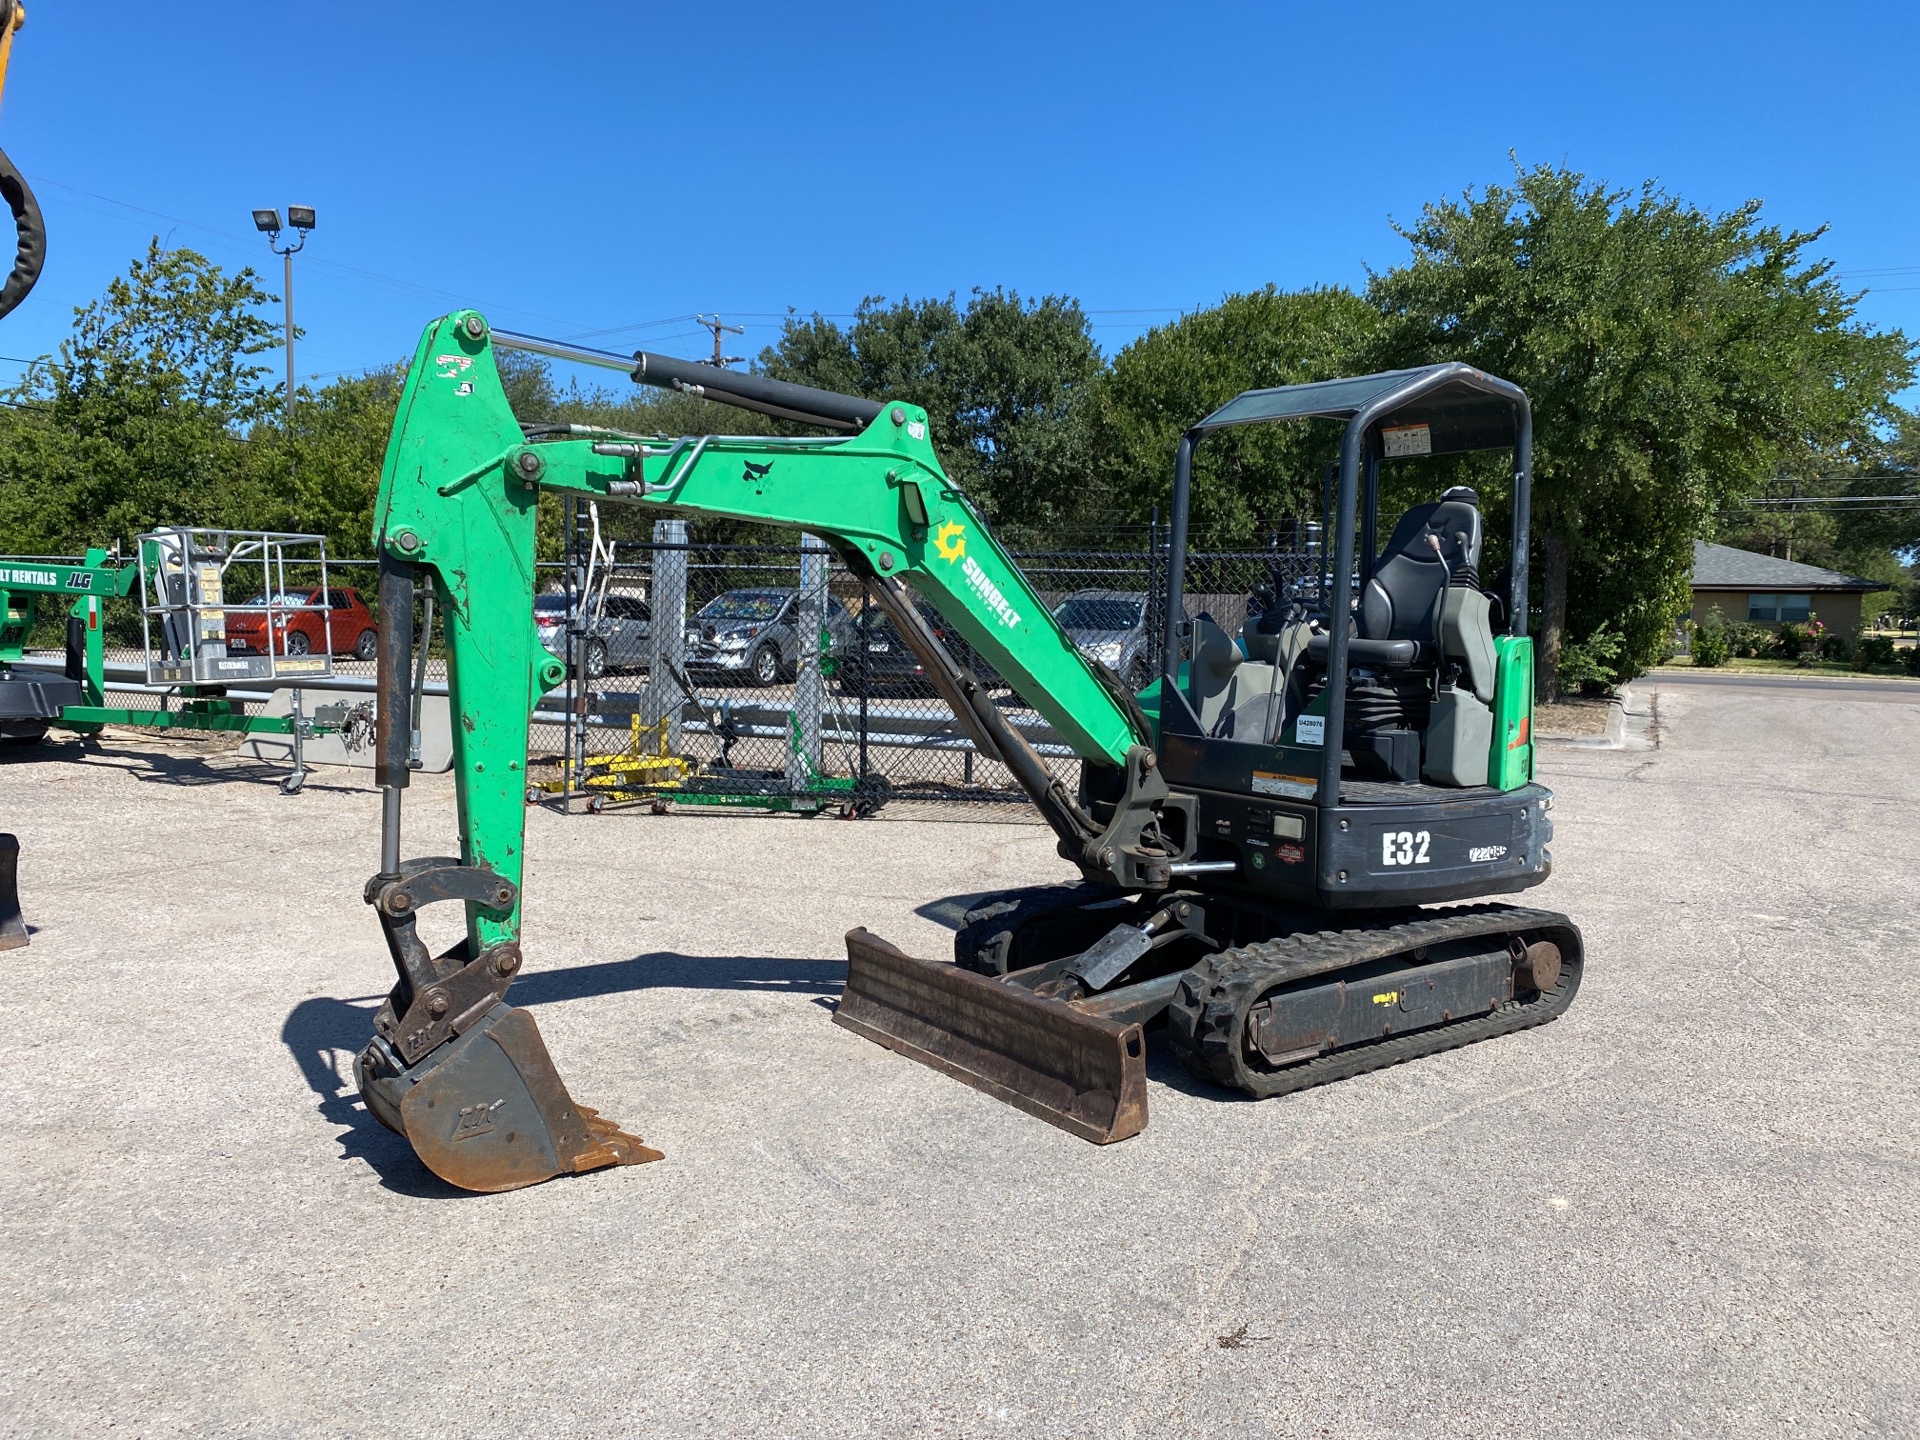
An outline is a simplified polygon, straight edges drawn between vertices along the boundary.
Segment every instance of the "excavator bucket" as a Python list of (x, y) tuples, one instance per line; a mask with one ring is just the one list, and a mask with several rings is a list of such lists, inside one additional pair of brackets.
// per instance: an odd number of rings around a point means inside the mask
[(847, 933), (849, 977), (834, 1019), (840, 1025), (1092, 1142), (1105, 1144), (1134, 1136), (1146, 1125), (1145, 1045), (1141, 1025), (1117, 1023), (1014, 985), (942, 963), (912, 957), (862, 928)]
[(663, 1159), (663, 1155), (573, 1100), (557, 1072), (530, 1013), (501, 1002), (454, 1041), (437, 1049), (411, 1071), (401, 1068), (391, 1046), (379, 1038), (360, 1055), (357, 1068), (363, 1097), (375, 1116), (410, 1142), (420, 1159), (439, 1177), (465, 1190), (496, 1192), (522, 1188), (564, 1174)]
[(17, 888), (18, 840), (13, 834), (0, 833), (0, 951), (23, 947), (29, 943), (29, 936), (24, 922)]

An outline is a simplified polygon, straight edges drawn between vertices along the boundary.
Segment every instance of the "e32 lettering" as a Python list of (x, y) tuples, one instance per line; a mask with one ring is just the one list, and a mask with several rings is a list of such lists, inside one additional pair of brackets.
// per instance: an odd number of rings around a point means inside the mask
[(1382, 832), (1382, 866), (1387, 867), (1429, 864), (1430, 831), (1416, 831)]

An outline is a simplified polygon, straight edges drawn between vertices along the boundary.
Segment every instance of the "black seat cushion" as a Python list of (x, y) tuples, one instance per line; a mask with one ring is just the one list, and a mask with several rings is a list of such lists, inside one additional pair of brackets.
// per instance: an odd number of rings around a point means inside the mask
[[(1422, 661), (1433, 648), (1411, 639), (1379, 640), (1355, 637), (1348, 640), (1347, 653), (1349, 664), (1398, 668), (1409, 668)], [(1327, 658), (1330, 636), (1316, 633), (1310, 640), (1308, 650), (1311, 657), (1324, 665)]]

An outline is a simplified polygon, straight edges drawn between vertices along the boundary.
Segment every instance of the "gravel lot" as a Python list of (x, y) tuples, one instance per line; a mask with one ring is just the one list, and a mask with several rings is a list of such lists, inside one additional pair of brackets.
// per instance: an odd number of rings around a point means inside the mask
[[(391, 976), (359, 887), (376, 864), (377, 805), (362, 772), (325, 772), (297, 799), (238, 757), (114, 736), (95, 754), (54, 743), (0, 766), (0, 827), (18, 831), (32, 938), (0, 1003), (0, 1051), (13, 1158), (0, 1179), (0, 1433), (153, 1435), (1359, 1436), (1907, 1436), (1920, 1429), (1920, 1064), (1905, 1001), (1919, 948), (1910, 874), (1920, 839), (1920, 711), (1902, 688), (1656, 680), (1637, 686), (1657, 749), (1547, 749), (1542, 776), (1558, 790), (1557, 876), (1534, 896), (1582, 924), (1592, 958), (1581, 998), (1557, 1025), (1299, 1096), (1252, 1104), (1205, 1091), (1156, 1050), (1147, 1133), (1106, 1150), (1087, 1145), (830, 1025), (846, 928), (859, 922), (920, 953), (946, 953), (949, 898), (1066, 874), (1039, 826), (627, 814), (530, 817), (526, 978), (519, 985), (574, 1093), (667, 1151), (668, 1161), (485, 1198), (449, 1192), (364, 1113), (342, 1075)], [(427, 854), (452, 842), (451, 782), (431, 776), (412, 792), (407, 850)]]

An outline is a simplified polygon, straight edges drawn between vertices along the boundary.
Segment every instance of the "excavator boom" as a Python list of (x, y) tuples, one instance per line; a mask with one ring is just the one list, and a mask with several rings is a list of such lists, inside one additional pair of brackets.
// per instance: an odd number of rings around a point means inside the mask
[[(823, 537), (872, 590), (983, 753), (1005, 763), (1087, 877), (1130, 889), (1164, 888), (1188, 848), (1179, 804), (1159, 779), (1144, 719), (1114, 678), (1084, 658), (939, 464), (920, 408), (850, 397), (645, 354), (628, 359), (520, 337), (496, 337), (480, 314), (464, 310), (429, 326), (415, 356), (384, 462), (373, 540), (381, 560), (377, 779), (383, 794), (382, 862), (365, 895), (378, 912), (399, 977), (358, 1067), (368, 1105), (446, 1179), (472, 1189), (507, 1189), (568, 1172), (658, 1156), (570, 1099), (529, 1017), (504, 1000), (518, 967), (528, 719), (540, 695), (564, 679), (564, 666), (540, 645), (533, 617), (536, 501), (543, 489), (806, 530)], [(1138, 1128), (1139, 1030), (1054, 1005), (976, 1024), (925, 1024), (927, 1008), (977, 1020), (944, 967), (909, 958), (859, 931), (849, 939), (850, 978), (840, 1022), (997, 1093), (1023, 1093), (1069, 1128), (1109, 1139)], [(523, 432), (498, 381), (495, 343), (627, 369), (634, 378), (842, 432), (826, 437), (645, 437), (550, 427)], [(429, 583), (445, 621), (461, 837), (459, 856), (402, 861), (400, 827), (416, 585)], [(909, 584), (1033, 705), (1087, 763), (1078, 795), (1054, 777), (972, 677), (949, 657), (910, 601)], [(414, 934), (419, 906), (444, 899), (465, 905), (466, 938), (446, 955), (430, 956)]]

